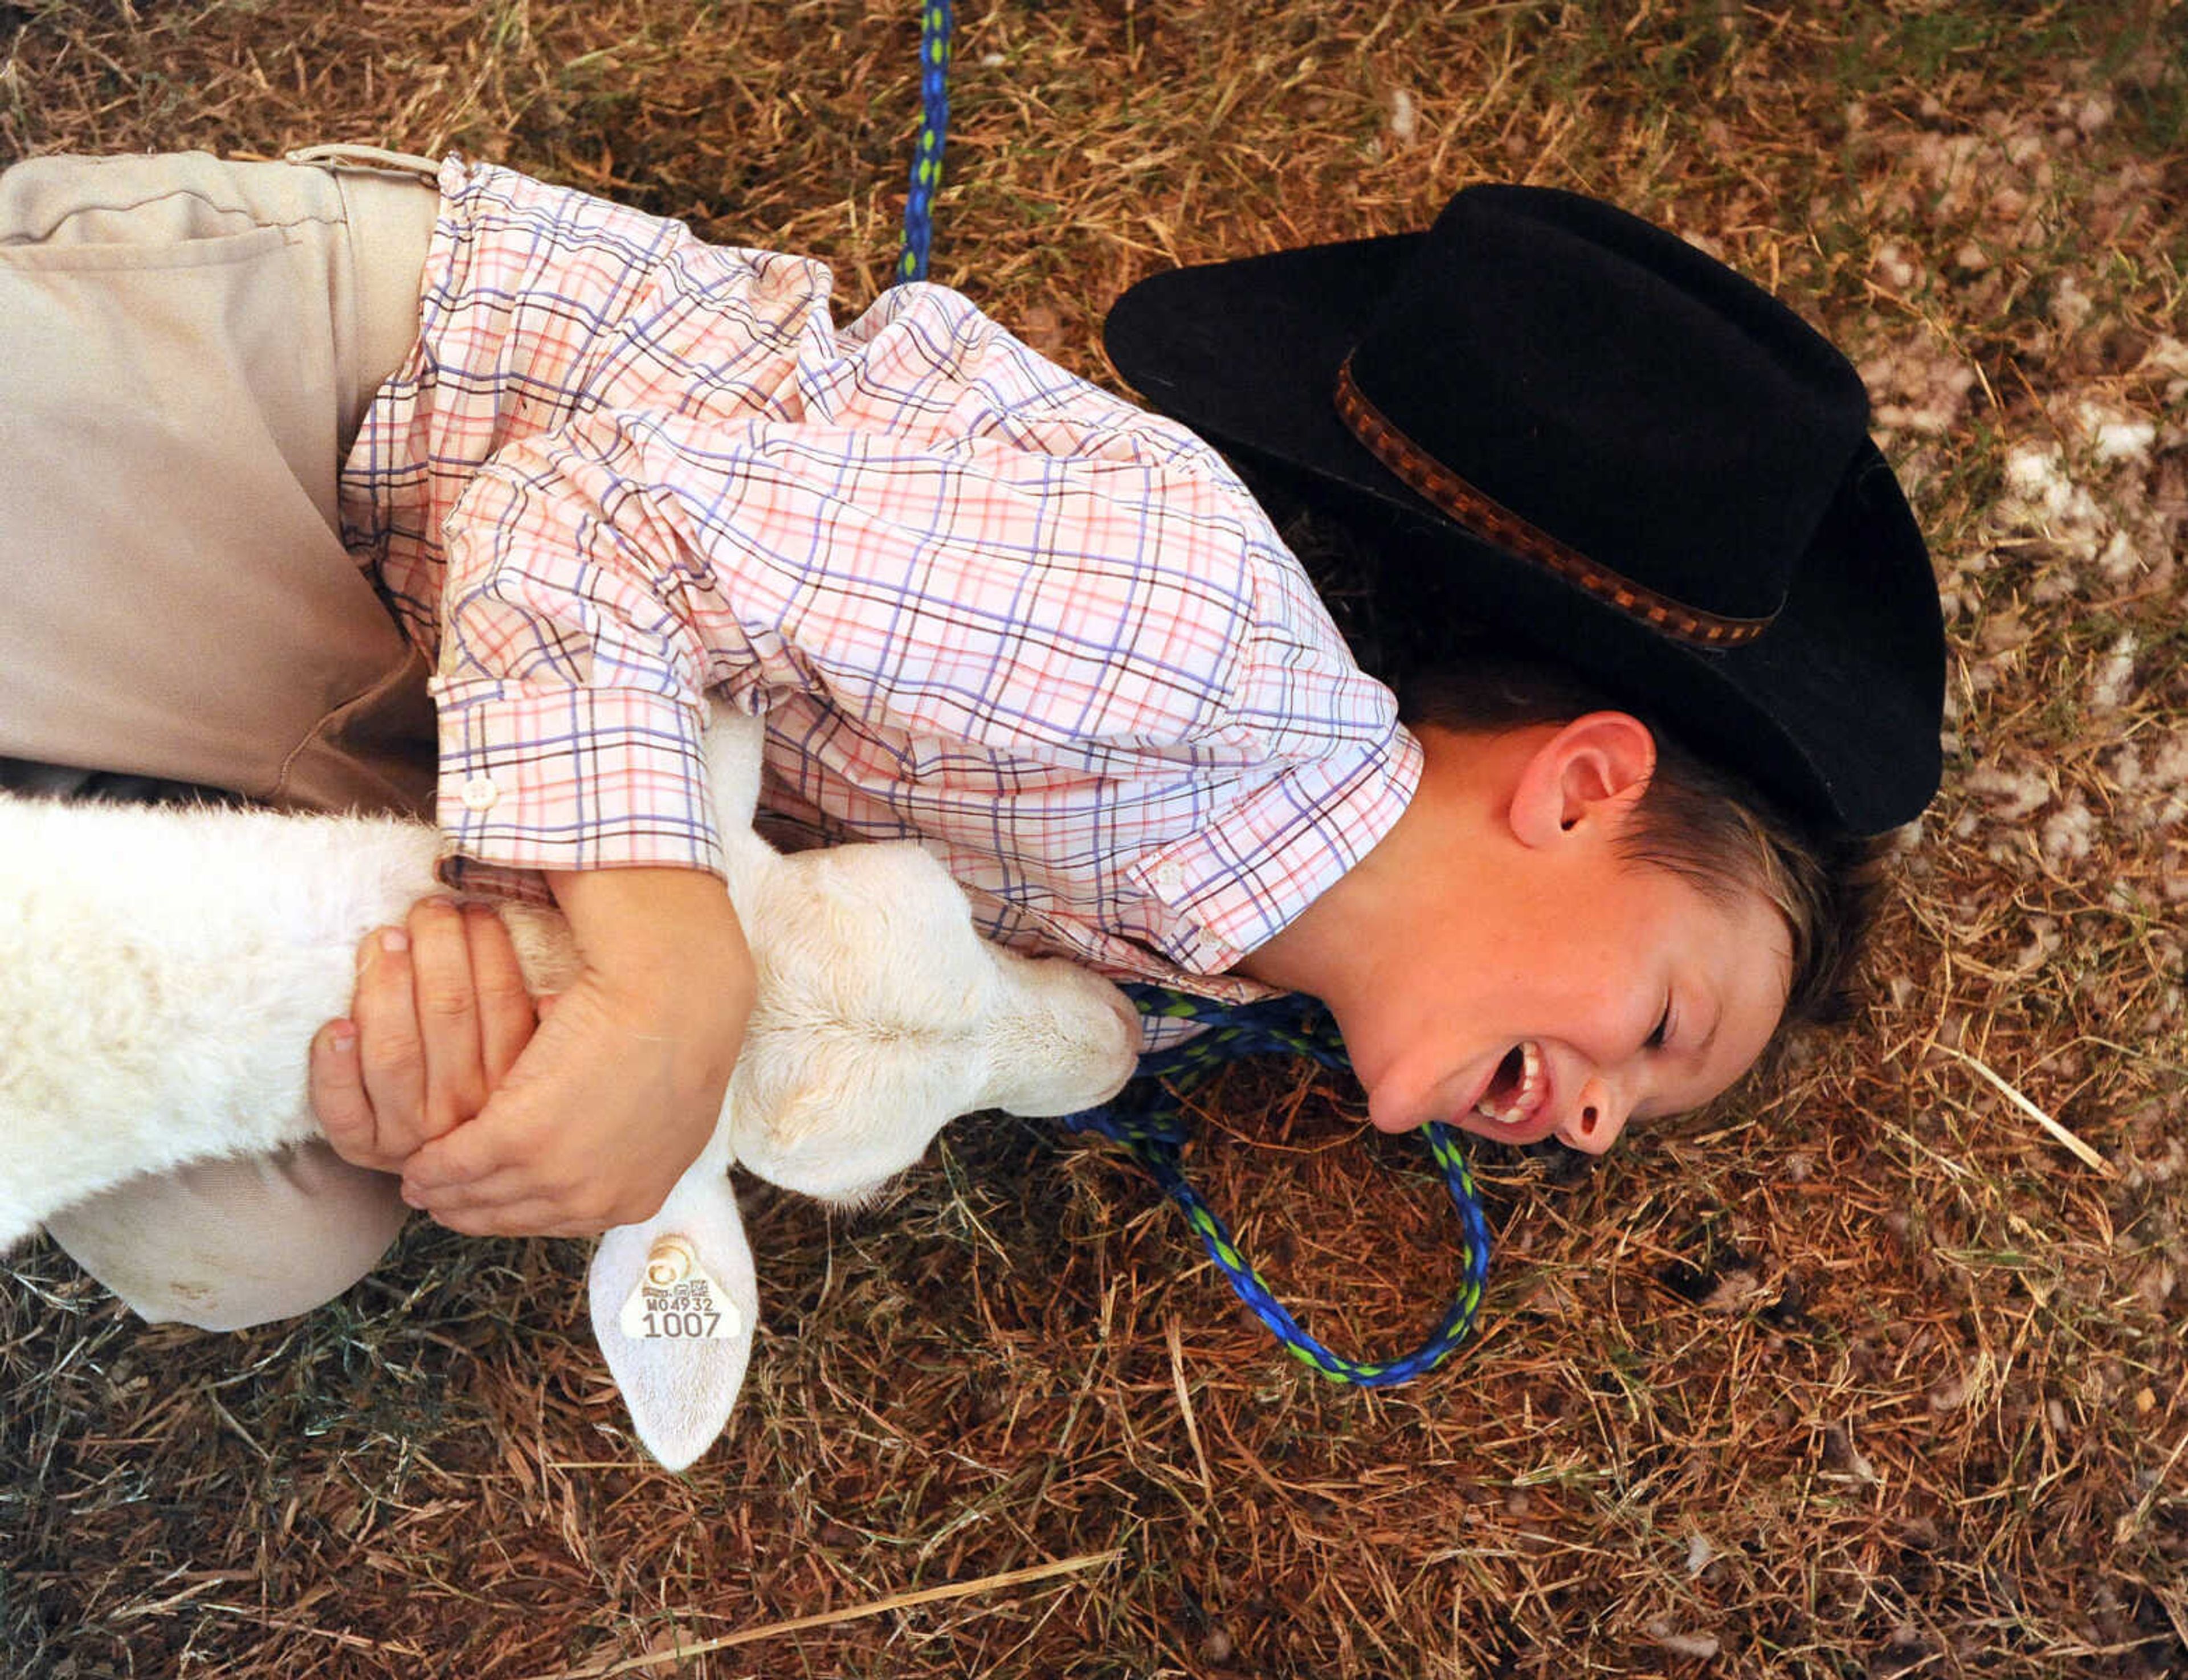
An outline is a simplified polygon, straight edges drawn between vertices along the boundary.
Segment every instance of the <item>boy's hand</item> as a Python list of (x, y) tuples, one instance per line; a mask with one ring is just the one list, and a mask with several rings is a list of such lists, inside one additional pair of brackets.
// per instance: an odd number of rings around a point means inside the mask
[(431, 897), (414, 905), (403, 927), (376, 930), (360, 945), (351, 1018), (330, 1023), (313, 1041), (309, 1095), (323, 1130), (337, 1153), (356, 1165), (398, 1173), (419, 1147), (476, 1115), (512, 1067), (534, 1030), (537, 1018), (510, 936), (499, 916), (482, 905), (460, 909), (448, 898)]
[[(501, 1073), (491, 1074), (510, 1018), (480, 998), (477, 1067), (488, 1092), (474, 1119), (465, 1114), (470, 1063), (449, 1052), (437, 1064), (430, 1023), (416, 1025), (429, 1074), (422, 1100), (399, 1074), (381, 1079), (395, 1113), (381, 1118), (371, 1080), (333, 1056), (324, 1083), (315, 1046), (313, 1098), (331, 1138), (357, 1123), (346, 1118), (360, 1104), (373, 1109), (375, 1133), (383, 1144), (417, 1141), (402, 1165), (405, 1198), (454, 1230), (476, 1234), (584, 1235), (650, 1216), (712, 1134), (752, 1004), (753, 971), (739, 924), (719, 880), (700, 871), (633, 869), (552, 876), (550, 882), (575, 933), (583, 968), (543, 1023)], [(361, 1064), (377, 1064), (380, 1023), (365, 1018), (367, 984), (359, 989)], [(402, 1011), (390, 1009), (399, 1042)], [(493, 1051), (483, 1023), (493, 1018)]]

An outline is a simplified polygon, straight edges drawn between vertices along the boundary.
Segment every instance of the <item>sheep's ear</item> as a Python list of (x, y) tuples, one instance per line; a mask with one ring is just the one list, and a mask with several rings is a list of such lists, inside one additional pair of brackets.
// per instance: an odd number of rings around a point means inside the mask
[(758, 1296), (753, 1259), (730, 1181), (719, 1164), (702, 1159), (679, 1184), (653, 1220), (608, 1231), (595, 1252), (589, 1274), (589, 1305), (595, 1337), (626, 1403), (640, 1442), (664, 1468), (680, 1471), (698, 1458), (720, 1434), (734, 1407), (747, 1369), (757, 1323)]

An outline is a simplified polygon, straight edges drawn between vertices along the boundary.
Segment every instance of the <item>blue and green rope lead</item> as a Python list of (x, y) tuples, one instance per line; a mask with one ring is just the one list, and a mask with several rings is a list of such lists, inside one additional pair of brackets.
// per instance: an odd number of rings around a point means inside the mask
[(927, 276), (932, 239), (932, 205), (942, 177), (942, 163), (949, 118), (947, 75), (952, 48), (953, 15), (951, 0), (922, 0), (920, 47), (922, 121), (915, 146), (904, 217), (902, 245), (894, 275), (895, 283), (923, 280)]
[(1471, 1332), (1480, 1308), (1491, 1252), (1490, 1237), (1473, 1180), (1452, 1129), (1432, 1122), (1420, 1130), (1461, 1219), (1464, 1269), (1457, 1300), (1426, 1340), (1411, 1353), (1387, 1361), (1359, 1361), (1335, 1354), (1303, 1329), (1241, 1254), (1226, 1226), (1186, 1181), (1180, 1158), (1187, 1135), (1180, 1096), (1231, 1058), (1260, 1053), (1304, 1054), (1328, 1068), (1350, 1066), (1334, 1023), (1315, 1001), (1294, 995), (1245, 1006), (1227, 1006), (1159, 988), (1134, 985), (1123, 988), (1142, 1014), (1199, 1021), (1208, 1030), (1172, 1049), (1142, 1057), (1136, 1080), (1104, 1108), (1063, 1117), (1066, 1128), (1097, 1132), (1125, 1145), (1175, 1202), (1234, 1290), (1295, 1357), (1332, 1380), (1362, 1386), (1389, 1386), (1425, 1373), (1446, 1361)]

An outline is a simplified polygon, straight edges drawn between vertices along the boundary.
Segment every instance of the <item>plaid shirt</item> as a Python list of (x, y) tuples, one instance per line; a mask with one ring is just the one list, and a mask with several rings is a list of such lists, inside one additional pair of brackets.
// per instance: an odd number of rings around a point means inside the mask
[(1264, 989), (1212, 978), (1284, 926), (1386, 832), (1418, 782), (1420, 755), (1387, 690), (1359, 672), (1302, 572), (1224, 462), (1196, 437), (1049, 364), (947, 288), (901, 285), (843, 329), (831, 320), (829, 271), (809, 259), (702, 244), (683, 225), (451, 157), (423, 285), (420, 344), (375, 399), (342, 474), (344, 538), (437, 671), (445, 878), (464, 887), (538, 896), (539, 871), (632, 865), (719, 865), (699, 743), (709, 693), (767, 716), (764, 801), (785, 843), (916, 837), (964, 884), (987, 935), (1072, 956), (1105, 972), (1240, 999)]

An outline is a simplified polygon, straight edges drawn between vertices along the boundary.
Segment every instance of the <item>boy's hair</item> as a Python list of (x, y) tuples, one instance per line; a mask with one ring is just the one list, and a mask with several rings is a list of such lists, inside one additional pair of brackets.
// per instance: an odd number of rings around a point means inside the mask
[(1310, 510), (1290, 509), (1283, 535), (1301, 560), (1362, 668), (1397, 691), (1401, 719), (1469, 733), (1500, 732), (1540, 723), (1561, 723), (1596, 710), (1619, 710), (1637, 717), (1653, 734), (1657, 754), (1654, 773), (1619, 847), (1629, 860), (1672, 870), (1722, 903), (1750, 888), (1760, 890), (1782, 914), (1792, 939), (1792, 978), (1783, 1024), (1831, 1022), (1850, 1012), (1852, 975), (1878, 902), (1885, 843), (1824, 837), (1740, 776), (1689, 749), (1644, 709), (1605, 695), (1550, 657), (1524, 652), (1467, 624), (1463, 600), (1443, 600), (1418, 577), (1407, 577), (1402, 589), (1382, 587), (1384, 567), (1404, 565), (1402, 535), (1386, 544)]

